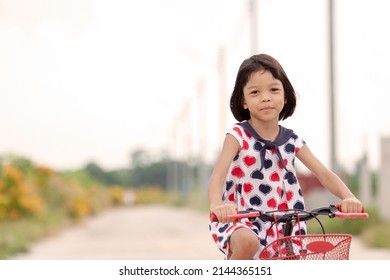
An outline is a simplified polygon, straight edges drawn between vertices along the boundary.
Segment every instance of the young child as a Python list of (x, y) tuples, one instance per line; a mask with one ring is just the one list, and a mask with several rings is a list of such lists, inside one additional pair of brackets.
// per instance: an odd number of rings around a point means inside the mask
[[(233, 125), (226, 135), (220, 156), (216, 163), (209, 182), (210, 220), (210, 231), (214, 240), (219, 248), (225, 255), (225, 259), (258, 259), (260, 252), (266, 244), (271, 242), (276, 238), (276, 234), (271, 227), (266, 238), (266, 234), (271, 225), (258, 219), (253, 222), (243, 219), (239, 221), (230, 220), (227, 216), (243, 210), (252, 209), (264, 211), (290, 209), (304, 209), (304, 199), (297, 178), (294, 162), (296, 157), (317, 177), (325, 188), (341, 199), (341, 207), (343, 212), (361, 212), (362, 204), (351, 192), (338, 176), (323, 165), (312, 153), (307, 145), (295, 132), (279, 125), (279, 121), (290, 117), (294, 112), (296, 105), (296, 95), (293, 87), (279, 62), (269, 55), (259, 54), (244, 60), (239, 69), (230, 102), (230, 107), (235, 119), (240, 122)], [(299, 229), (297, 224), (294, 228), (294, 234), (305, 234), (307, 230), (303, 222)]]

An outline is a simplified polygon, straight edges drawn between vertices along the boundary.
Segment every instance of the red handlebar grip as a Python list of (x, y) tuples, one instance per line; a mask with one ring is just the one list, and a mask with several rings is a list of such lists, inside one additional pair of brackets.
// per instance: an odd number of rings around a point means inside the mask
[(368, 213), (365, 213), (364, 207), (362, 205), (361, 213), (345, 213), (341, 211), (341, 204), (336, 204), (336, 208), (337, 208), (339, 212), (334, 215), (338, 218), (368, 218)]
[(368, 218), (368, 213), (349, 213), (337, 212), (336, 214), (335, 212), (335, 217), (340, 218)]

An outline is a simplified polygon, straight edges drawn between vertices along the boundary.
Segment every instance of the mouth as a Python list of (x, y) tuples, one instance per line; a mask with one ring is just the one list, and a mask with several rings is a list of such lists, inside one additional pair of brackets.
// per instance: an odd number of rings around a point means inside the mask
[(272, 107), (265, 107), (260, 109), (262, 111), (272, 110), (274, 108)]

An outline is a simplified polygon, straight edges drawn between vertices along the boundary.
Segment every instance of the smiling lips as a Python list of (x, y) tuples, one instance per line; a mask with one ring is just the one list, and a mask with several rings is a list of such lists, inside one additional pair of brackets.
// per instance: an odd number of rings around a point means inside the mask
[(262, 110), (260, 111), (270, 110), (274, 108), (272, 107), (265, 107), (260, 109)]

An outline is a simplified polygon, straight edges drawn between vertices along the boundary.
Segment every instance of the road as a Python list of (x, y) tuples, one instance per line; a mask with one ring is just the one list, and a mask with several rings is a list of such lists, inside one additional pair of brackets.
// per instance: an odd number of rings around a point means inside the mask
[[(190, 209), (165, 206), (129, 206), (106, 211), (79, 224), (66, 229), (55, 235), (49, 237), (32, 245), (27, 252), (17, 255), (12, 259), (27, 260), (145, 260), (222, 260), (223, 256), (214, 244), (208, 232), (208, 218), (207, 214)], [(355, 260), (390, 260), (390, 250), (366, 248), (358, 238), (353, 238), (350, 259)]]

